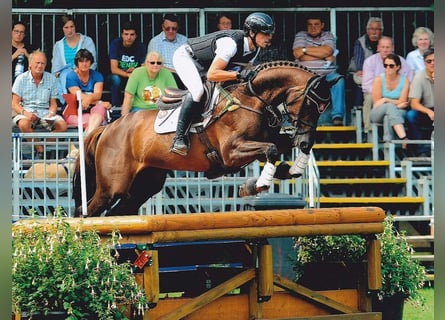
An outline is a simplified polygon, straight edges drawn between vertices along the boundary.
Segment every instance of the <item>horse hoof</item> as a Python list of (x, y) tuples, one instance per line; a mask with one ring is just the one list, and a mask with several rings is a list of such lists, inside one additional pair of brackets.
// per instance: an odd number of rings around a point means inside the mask
[(287, 162), (283, 161), (277, 166), (274, 176), (274, 178), (282, 180), (286, 180), (291, 178), (291, 176), (289, 173), (290, 166)]
[(256, 194), (267, 190), (269, 189), (269, 186), (260, 186), (262, 187), (257, 187), (255, 188), (256, 192)]
[(257, 192), (256, 183), (257, 179), (255, 178), (251, 178), (247, 180), (245, 184), (241, 185), (239, 191), (239, 195), (240, 197), (251, 196), (255, 195), (259, 192)]

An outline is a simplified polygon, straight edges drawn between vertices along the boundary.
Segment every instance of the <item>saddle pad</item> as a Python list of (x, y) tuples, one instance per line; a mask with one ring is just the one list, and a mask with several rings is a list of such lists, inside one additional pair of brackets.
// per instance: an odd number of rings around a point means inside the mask
[[(154, 124), (154, 131), (159, 134), (164, 134), (174, 132), (176, 131), (179, 115), (181, 107), (169, 110), (159, 110)], [(209, 122), (211, 118), (211, 114), (205, 118), (202, 122), (193, 123), (190, 130), (191, 133), (195, 133), (198, 131), (194, 128), (201, 125), (204, 126)]]

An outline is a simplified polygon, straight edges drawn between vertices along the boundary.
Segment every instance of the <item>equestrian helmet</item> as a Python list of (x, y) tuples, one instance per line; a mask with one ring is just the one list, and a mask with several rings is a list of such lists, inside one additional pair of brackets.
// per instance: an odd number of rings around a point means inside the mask
[(245, 19), (244, 26), (244, 31), (246, 35), (250, 30), (256, 34), (260, 32), (267, 34), (273, 34), (275, 31), (275, 25), (273, 19), (268, 14), (260, 12), (256, 12), (251, 14)]

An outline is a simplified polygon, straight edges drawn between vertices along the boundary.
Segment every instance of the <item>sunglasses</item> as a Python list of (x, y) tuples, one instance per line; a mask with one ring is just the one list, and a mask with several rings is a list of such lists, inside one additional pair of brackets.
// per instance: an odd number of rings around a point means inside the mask
[(392, 69), (397, 65), (393, 64), (383, 64), (383, 65), (385, 69), (389, 67), (391, 69)]
[(434, 62), (434, 59), (428, 59), (424, 61), (428, 64), (430, 64)]
[(149, 63), (152, 65), (157, 64), (158, 65), (162, 65), (163, 62), (161, 61), (150, 61)]
[(167, 31), (177, 31), (178, 28), (176, 27), (165, 27), (163, 28)]

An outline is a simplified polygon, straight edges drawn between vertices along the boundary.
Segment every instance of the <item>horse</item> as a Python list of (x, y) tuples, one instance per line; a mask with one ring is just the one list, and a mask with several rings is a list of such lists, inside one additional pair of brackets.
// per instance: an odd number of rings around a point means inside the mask
[[(269, 188), (274, 178), (285, 179), (301, 176), (308, 162), (309, 154), (315, 140), (315, 133), (319, 116), (331, 104), (330, 89), (335, 83), (291, 61), (272, 61), (255, 66), (252, 70), (255, 76), (246, 82), (218, 86), (217, 98), (212, 100), (207, 121), (196, 127), (196, 133), (190, 133), (190, 151), (185, 157), (169, 151), (175, 132), (159, 134), (153, 130), (159, 110), (149, 110), (130, 113), (107, 125), (97, 128), (85, 138), (85, 166), (87, 185), (87, 216), (114, 215), (136, 215), (141, 205), (163, 188), (168, 173), (174, 170), (204, 172), (206, 177), (211, 179), (230, 173), (234, 173), (256, 160), (265, 161), (265, 165), (257, 180), (253, 177), (240, 187), (239, 196), (254, 195)], [(76, 216), (81, 215), (80, 164), (78, 158), (73, 179), (73, 191), (76, 208)], [(286, 162), (275, 165), (282, 153), (290, 151), (294, 147), (298, 147), (300, 151), (291, 168)], [(177, 92), (165, 89), (166, 101)]]

